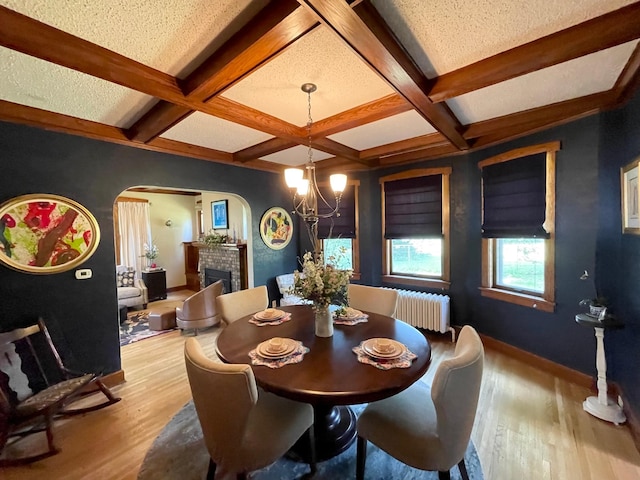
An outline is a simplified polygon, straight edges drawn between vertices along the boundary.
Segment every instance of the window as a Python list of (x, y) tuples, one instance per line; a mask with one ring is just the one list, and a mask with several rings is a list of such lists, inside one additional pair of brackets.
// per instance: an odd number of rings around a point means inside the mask
[(560, 147), (559, 141), (515, 150), (480, 162), (479, 167), (482, 171), (483, 235), (482, 295), (501, 300), (550, 312), (554, 311), (554, 237), (555, 215), (555, 153)]
[(383, 280), (395, 283), (438, 288), (449, 288), (449, 176), (452, 168), (443, 168), (414, 170), (388, 176), (379, 179), (382, 186), (384, 243), (383, 258)]
[[(358, 201), (357, 203), (359, 181), (351, 179), (342, 195), (340, 203), (339, 215), (326, 219), (320, 219), (318, 225), (318, 238), (322, 240), (325, 263), (331, 255), (338, 260), (337, 267), (352, 270), (354, 279), (360, 279), (359, 256), (359, 246), (357, 237), (358, 229)], [(328, 184), (319, 183), (320, 191), (331, 206), (334, 195)], [(319, 213), (327, 213), (331, 210), (319, 199), (318, 206)]]

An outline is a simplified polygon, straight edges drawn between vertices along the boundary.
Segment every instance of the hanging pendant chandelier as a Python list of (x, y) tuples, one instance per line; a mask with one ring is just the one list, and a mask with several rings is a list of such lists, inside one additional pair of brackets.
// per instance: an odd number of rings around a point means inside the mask
[[(308, 120), (307, 124), (308, 146), (308, 156), (305, 170), (298, 168), (289, 168), (285, 170), (285, 180), (288, 187), (293, 190), (293, 212), (302, 218), (305, 224), (311, 241), (313, 245), (314, 253), (317, 261), (322, 258), (322, 245), (318, 237), (317, 231), (319, 219), (339, 216), (339, 209), (341, 197), (347, 182), (347, 176), (343, 174), (334, 174), (330, 176), (330, 183), (334, 196), (334, 202), (330, 204), (320, 191), (316, 178), (315, 166), (312, 158), (313, 152), (311, 145), (311, 129), (312, 125), (311, 106), (311, 94), (317, 90), (316, 84), (306, 83), (301, 86), (302, 91), (308, 94)], [(328, 212), (320, 214), (318, 208), (319, 204), (327, 207)]]

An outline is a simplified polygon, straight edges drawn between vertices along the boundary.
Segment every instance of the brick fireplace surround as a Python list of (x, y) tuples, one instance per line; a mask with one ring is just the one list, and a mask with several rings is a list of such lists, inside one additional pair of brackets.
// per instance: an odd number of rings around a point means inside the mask
[(247, 261), (247, 248), (246, 244), (223, 244), (213, 247), (209, 247), (205, 244), (195, 244), (198, 248), (199, 256), (198, 269), (201, 289), (205, 287), (205, 269), (207, 268), (231, 272), (231, 281), (232, 291), (236, 291), (248, 288)]

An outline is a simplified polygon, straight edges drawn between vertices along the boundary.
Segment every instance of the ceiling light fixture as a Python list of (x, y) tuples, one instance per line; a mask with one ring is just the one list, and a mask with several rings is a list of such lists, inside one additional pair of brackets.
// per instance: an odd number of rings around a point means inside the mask
[[(316, 178), (315, 166), (312, 159), (311, 134), (312, 121), (311, 110), (311, 94), (317, 90), (316, 84), (306, 83), (301, 86), (302, 91), (308, 94), (308, 120), (307, 124), (308, 144), (308, 157), (306, 165), (306, 174), (301, 168), (287, 168), (284, 173), (287, 186), (293, 190), (293, 199), (294, 213), (301, 217), (305, 224), (313, 247), (316, 260), (320, 260), (322, 256), (322, 245), (317, 235), (318, 221), (322, 218), (329, 218), (335, 215), (339, 217), (339, 206), (341, 197), (347, 182), (347, 176), (343, 174), (334, 174), (330, 176), (330, 184), (335, 196), (335, 205), (330, 205), (320, 192)], [(318, 208), (319, 201), (323, 203), (330, 211), (326, 213), (320, 214)]]

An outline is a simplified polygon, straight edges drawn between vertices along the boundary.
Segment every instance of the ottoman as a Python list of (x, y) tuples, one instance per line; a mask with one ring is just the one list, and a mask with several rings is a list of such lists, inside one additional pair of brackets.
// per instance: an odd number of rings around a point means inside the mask
[(119, 320), (121, 324), (125, 322), (127, 319), (127, 314), (128, 310), (127, 305), (120, 304), (118, 305), (119, 313)]
[(165, 330), (172, 329), (176, 327), (176, 316), (175, 307), (166, 307), (162, 308), (157, 308), (153, 310), (149, 313), (148, 319), (149, 329), (152, 330)]

